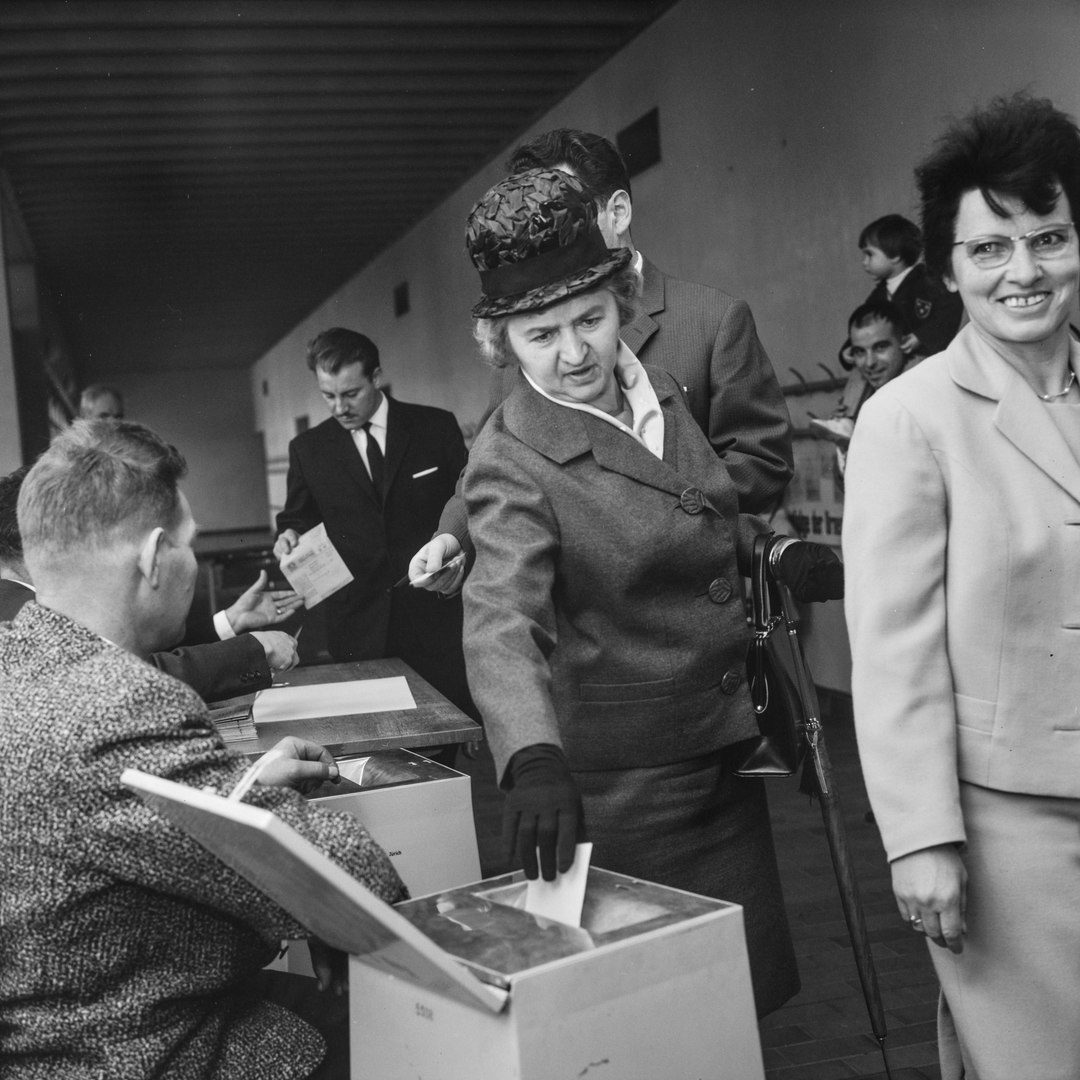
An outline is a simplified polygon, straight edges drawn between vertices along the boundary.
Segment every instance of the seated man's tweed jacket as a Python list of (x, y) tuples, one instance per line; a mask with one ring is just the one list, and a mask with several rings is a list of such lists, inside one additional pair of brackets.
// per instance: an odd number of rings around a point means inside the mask
[[(247, 763), (227, 753), (207, 718), (205, 707), (191, 689), (51, 609), (28, 603), (12, 623), (0, 625), (0, 756), (5, 772), (0, 801), (0, 1047), (4, 1080), (117, 1080), (161, 1078), (281, 1080), (309, 1075), (323, 1056), (322, 1039), (308, 1024), (283, 1009), (252, 997), (247, 989), (283, 938), (306, 935), (288, 914), (119, 785), (120, 771), (129, 766), (224, 795), (236, 784)], [(316, 809), (291, 790), (256, 786), (248, 800), (272, 810), (385, 900), (394, 901), (405, 893), (387, 856), (353, 818)]]

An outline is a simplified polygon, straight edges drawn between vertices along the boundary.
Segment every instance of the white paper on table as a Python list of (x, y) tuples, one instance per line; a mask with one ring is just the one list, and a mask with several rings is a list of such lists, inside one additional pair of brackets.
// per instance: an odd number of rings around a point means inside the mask
[(255, 696), (252, 707), (252, 717), (256, 725), (278, 721), (309, 719), (386, 711), (412, 710), (417, 706), (404, 675), (382, 678), (318, 684), (305, 686), (273, 687), (259, 691)]
[(557, 875), (553, 881), (547, 882), (541, 877), (528, 882), (525, 899), (525, 910), (532, 914), (554, 920), (573, 927), (580, 927), (588, 873), (593, 846), (591, 842), (577, 844), (573, 863), (566, 873)]
[(353, 576), (327, 535), (325, 524), (321, 523), (301, 535), (296, 547), (281, 561), (281, 569), (292, 588), (301, 595), (307, 608), (314, 606), (354, 580)]

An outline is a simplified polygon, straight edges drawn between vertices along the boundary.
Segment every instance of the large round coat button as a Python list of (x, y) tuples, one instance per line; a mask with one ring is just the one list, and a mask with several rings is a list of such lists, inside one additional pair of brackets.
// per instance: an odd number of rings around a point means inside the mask
[(721, 681), (721, 689), (724, 694), (731, 695), (735, 693), (742, 681), (742, 676), (739, 671), (732, 669), (725, 673)]
[(733, 589), (729, 582), (722, 578), (716, 578), (708, 585), (708, 594), (709, 598), (713, 603), (720, 604), (726, 603), (731, 597), (733, 593)]
[(680, 504), (682, 509), (689, 515), (696, 515), (701, 513), (705, 507), (705, 499), (701, 491), (695, 488), (687, 488), (680, 494)]

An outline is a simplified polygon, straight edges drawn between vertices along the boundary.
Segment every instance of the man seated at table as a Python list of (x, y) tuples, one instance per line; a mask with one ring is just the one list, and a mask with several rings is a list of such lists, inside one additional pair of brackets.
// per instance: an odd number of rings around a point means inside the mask
[[(147, 658), (157, 668), (189, 684), (205, 701), (215, 701), (255, 691), (270, 686), (273, 671), (286, 671), (298, 663), (296, 640), (286, 632), (260, 629), (288, 618), (303, 602), (293, 591), (268, 591), (265, 570), (254, 585), (243, 593), (234, 604), (215, 615), (215, 627), (222, 640), (153, 653)], [(23, 467), (0, 479), (0, 621), (9, 621), (34, 597), (34, 588), (24, 558), (16, 511), (19, 492), (28, 467)]]
[[(25, 476), (17, 514), (27, 563), (38, 596), (0, 629), (0, 756), (6, 772), (0, 795), (0, 953), (0, 1052), (6, 1080), (197, 1077), (225, 1080), (345, 1076), (321, 1066), (325, 1043), (312, 1026), (274, 1000), (268, 982), (297, 978), (261, 971), (283, 938), (307, 935), (291, 916), (142, 803), (118, 782), (126, 766), (225, 795), (236, 786), (247, 763), (227, 753), (193, 690), (143, 661), (181, 635), (195, 582), (194, 521), (177, 482), (185, 470), (182, 457), (146, 428), (124, 422), (79, 422), (57, 439)], [(295, 789), (337, 776), (327, 751), (299, 740), (285, 740), (247, 799), (273, 811), (386, 902), (403, 898), (405, 890), (389, 859), (355, 819), (310, 806)], [(327, 1021), (342, 1002), (331, 995), (309, 1010)]]

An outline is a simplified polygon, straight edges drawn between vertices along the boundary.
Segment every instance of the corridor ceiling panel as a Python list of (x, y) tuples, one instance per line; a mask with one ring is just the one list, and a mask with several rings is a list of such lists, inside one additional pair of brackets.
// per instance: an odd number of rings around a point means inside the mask
[(73, 358), (88, 378), (107, 378), (111, 372), (250, 365), (339, 286), (404, 233), (663, 12), (673, 0), (402, 0), (302, 1), (4, 2), (0, 6), (0, 173), (21, 212), (43, 283), (52, 297)]

